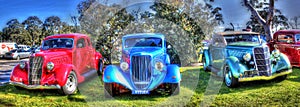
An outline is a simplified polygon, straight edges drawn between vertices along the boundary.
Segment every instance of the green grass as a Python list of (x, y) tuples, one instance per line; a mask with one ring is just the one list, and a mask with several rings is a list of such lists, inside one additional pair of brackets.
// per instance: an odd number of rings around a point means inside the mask
[(74, 95), (64, 96), (58, 94), (56, 90), (18, 90), (13, 86), (9, 85), (0, 87), (0, 106), (171, 106), (198, 106), (202, 105), (219, 106), (256, 106), (260, 105), (273, 106), (299, 106), (300, 102), (300, 69), (296, 68), (293, 69), (293, 73), (289, 75), (287, 79), (283, 81), (280, 81), (276, 79), (269, 81), (259, 81), (242, 83), (238, 88), (228, 88), (220, 81), (209, 80), (212, 78), (219, 79), (206, 72), (200, 71), (200, 67), (185, 67), (181, 69), (182, 76), (181, 89), (181, 93), (175, 96), (171, 96), (158, 94), (142, 95), (132, 95), (129, 93), (125, 93), (112, 99), (108, 99), (104, 97), (103, 87), (103, 83), (100, 79), (96, 78), (86, 83), (79, 86), (80, 92)]

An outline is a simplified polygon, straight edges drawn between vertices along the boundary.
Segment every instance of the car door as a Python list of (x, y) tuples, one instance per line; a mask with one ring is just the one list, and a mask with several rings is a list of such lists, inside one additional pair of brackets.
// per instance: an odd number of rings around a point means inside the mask
[(93, 64), (95, 64), (95, 58), (94, 60), (95, 56), (95, 51), (93, 47), (89, 38), (86, 38), (86, 44), (87, 42), (86, 46), (87, 45), (86, 49), (87, 53), (87, 58), (86, 59), (87, 63), (87, 67), (89, 68), (96, 69), (95, 66), (97, 66)]
[(274, 46), (278, 47), (276, 48), (280, 50), (280, 52), (288, 56), (291, 63), (295, 61), (293, 57), (291, 56), (294, 56), (296, 51), (293, 47), (295, 42), (293, 34), (283, 33), (279, 33), (277, 37), (276, 45)]
[(88, 58), (87, 53), (86, 46), (86, 42), (85, 38), (79, 38), (76, 43), (75, 58), (74, 56), (73, 61), (77, 64), (75, 65), (77, 69), (80, 74), (84, 73), (88, 70), (87, 69), (86, 63), (87, 65), (86, 59)]
[(223, 65), (225, 57), (224, 54), (225, 54), (224, 51), (226, 45), (225, 45), (223, 36), (221, 35), (215, 35), (217, 36), (213, 37), (214, 41), (213, 41), (211, 46), (210, 49), (212, 64), (213, 67), (219, 70), (221, 70), (224, 64)]

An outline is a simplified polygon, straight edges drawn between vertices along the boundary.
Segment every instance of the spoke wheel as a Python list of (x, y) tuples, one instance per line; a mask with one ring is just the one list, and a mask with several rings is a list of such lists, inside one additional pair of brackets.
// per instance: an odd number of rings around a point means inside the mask
[(78, 83), (77, 80), (76, 74), (75, 74), (73, 70), (72, 72), (70, 72), (69, 76), (68, 76), (66, 84), (62, 87), (63, 94), (67, 95), (74, 94), (76, 92)]
[(204, 71), (208, 72), (206, 71), (208, 71), (207, 66), (209, 65), (207, 65), (205, 56), (203, 54), (202, 58), (202, 62)]
[(226, 86), (229, 87), (236, 87), (238, 84), (238, 79), (234, 77), (233, 78), (232, 72), (229, 67), (228, 65), (225, 65), (224, 69), (223, 67), (224, 73), (224, 81)]

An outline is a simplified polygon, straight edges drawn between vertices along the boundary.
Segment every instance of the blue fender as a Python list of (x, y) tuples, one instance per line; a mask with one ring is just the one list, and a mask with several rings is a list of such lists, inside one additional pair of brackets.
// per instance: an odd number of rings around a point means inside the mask
[(126, 71), (129, 73), (124, 73), (120, 68), (114, 65), (108, 65), (105, 69), (103, 74), (103, 78), (102, 76), (104, 83), (117, 83), (122, 85), (130, 89), (131, 90), (133, 90), (133, 88), (130, 83), (130, 79), (129, 81), (130, 78), (126, 78), (125, 75), (130, 75), (129, 72), (130, 71)]
[(205, 61), (205, 62), (207, 66), (206, 67), (209, 65), (210, 65), (210, 57), (209, 52), (206, 48), (203, 52), (203, 54), (206, 60)]
[(278, 61), (277, 62), (276, 65), (272, 64), (272, 73), (276, 73), (274, 72), (279, 71), (285, 69), (291, 69), (292, 67), (288, 58), (285, 54), (281, 53), (280, 52), (279, 58), (277, 58), (271, 57), (271, 61), (274, 60)]
[(173, 64), (169, 65), (167, 67), (167, 73), (163, 82), (164, 83), (179, 83), (181, 80), (181, 75), (179, 69), (179, 67), (177, 65)]
[(227, 58), (226, 59), (226, 63), (229, 67), (230, 68), (232, 73), (235, 78), (239, 78), (239, 73), (240, 75), (239, 71), (240, 69), (240, 65), (243, 67), (240, 63), (239, 65), (239, 61), (237, 57), (231, 56)]

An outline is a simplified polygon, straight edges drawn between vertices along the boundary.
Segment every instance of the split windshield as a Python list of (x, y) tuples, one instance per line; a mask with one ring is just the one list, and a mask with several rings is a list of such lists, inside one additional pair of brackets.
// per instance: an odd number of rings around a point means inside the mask
[(125, 40), (125, 44), (124, 46), (125, 48), (140, 47), (162, 47), (162, 40), (161, 38), (153, 37), (148, 37), (146, 38), (128, 38)]
[(228, 35), (224, 36), (225, 40), (226, 40), (227, 44), (238, 42), (247, 42), (260, 43), (259, 35), (257, 34), (237, 34), (235, 35)]
[(46, 40), (43, 42), (42, 49), (47, 50), (45, 49), (58, 48), (72, 48), (73, 46), (73, 39), (69, 38), (54, 38), (56, 39), (52, 39)]

